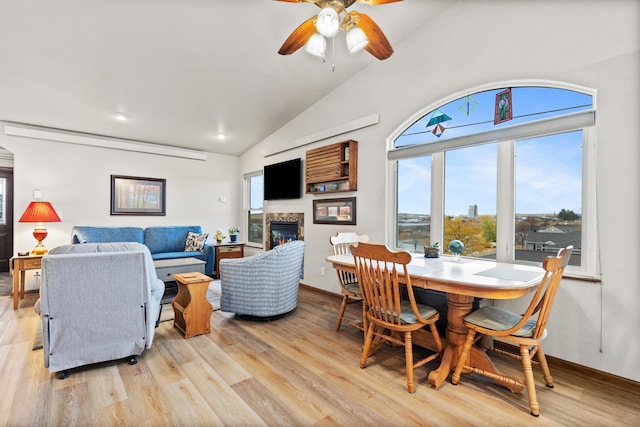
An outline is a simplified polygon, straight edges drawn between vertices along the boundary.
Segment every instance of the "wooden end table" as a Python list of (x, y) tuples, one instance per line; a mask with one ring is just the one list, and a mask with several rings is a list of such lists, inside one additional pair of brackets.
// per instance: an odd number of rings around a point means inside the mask
[(178, 292), (172, 304), (174, 311), (174, 326), (182, 332), (185, 338), (189, 338), (197, 335), (210, 333), (210, 319), (213, 309), (212, 305), (206, 298), (206, 292), (212, 279), (204, 274), (197, 272), (187, 273), (174, 274), (173, 276), (178, 284)]
[(18, 299), (24, 299), (25, 287), (25, 270), (32, 270), (41, 269), (42, 265), (42, 257), (45, 255), (26, 255), (24, 256), (20, 256), (12, 257), (9, 262), (11, 274), (13, 275), (13, 310), (17, 309), (18, 305)]
[(218, 243), (214, 244), (215, 252), (215, 278), (220, 279), (219, 262), (220, 260), (226, 258), (242, 258), (244, 255), (244, 243), (230, 243)]

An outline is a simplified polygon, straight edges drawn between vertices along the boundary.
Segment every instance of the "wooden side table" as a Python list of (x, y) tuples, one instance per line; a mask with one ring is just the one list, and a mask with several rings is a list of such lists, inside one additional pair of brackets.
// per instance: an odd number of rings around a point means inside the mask
[(25, 287), (25, 271), (30, 270), (41, 269), (43, 255), (28, 255), (24, 256), (20, 256), (12, 257), (9, 264), (11, 273), (13, 276), (13, 310), (17, 309), (18, 305), (18, 299), (24, 299)]
[(215, 253), (215, 278), (218, 279), (220, 278), (219, 265), (219, 260), (226, 258), (242, 258), (244, 255), (244, 243), (214, 243)]
[(172, 304), (174, 311), (174, 327), (178, 328), (184, 335), (185, 339), (201, 334), (206, 334), (210, 333), (210, 319), (213, 309), (212, 305), (206, 298), (206, 292), (212, 279), (204, 274), (198, 272), (175, 274), (173, 276), (178, 284), (178, 292)]

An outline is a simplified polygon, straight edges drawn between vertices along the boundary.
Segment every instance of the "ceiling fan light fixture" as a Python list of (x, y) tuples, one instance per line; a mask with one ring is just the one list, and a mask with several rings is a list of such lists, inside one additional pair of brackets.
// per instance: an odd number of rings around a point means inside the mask
[(347, 32), (347, 36), (346, 38), (347, 42), (347, 46), (350, 53), (354, 53), (358, 52), (364, 48), (369, 42), (369, 40), (364, 32), (360, 27), (354, 27)]
[(363, 49), (379, 60), (385, 60), (393, 54), (393, 49), (382, 30), (368, 15), (354, 11), (346, 10), (356, 2), (372, 5), (382, 5), (401, 1), (403, 0), (276, 0), (278, 1), (294, 3), (312, 3), (320, 8), (320, 13), (306, 20), (295, 29), (289, 36), (277, 52), (282, 55), (290, 55), (304, 46), (309, 53), (324, 59), (327, 39), (333, 39), (342, 29), (347, 35), (347, 48), (353, 53)]
[(337, 13), (334, 9), (330, 7), (326, 7), (318, 14), (316, 22), (316, 28), (318, 32), (323, 36), (329, 38), (335, 37), (338, 32), (340, 28), (340, 23), (339, 18)]
[(326, 43), (326, 39), (321, 35), (315, 32), (311, 37), (305, 46), (305, 49), (309, 54), (325, 59)]

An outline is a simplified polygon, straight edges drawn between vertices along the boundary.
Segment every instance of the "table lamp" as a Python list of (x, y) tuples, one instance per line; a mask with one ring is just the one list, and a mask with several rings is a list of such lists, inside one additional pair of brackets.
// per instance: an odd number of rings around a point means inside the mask
[(45, 255), (48, 251), (45, 247), (42, 242), (46, 237), (48, 233), (43, 223), (48, 222), (59, 222), (61, 221), (57, 213), (49, 202), (34, 201), (31, 202), (22, 215), (19, 222), (35, 222), (37, 224), (33, 232), (33, 235), (38, 242), (34, 249), (31, 252), (32, 255)]

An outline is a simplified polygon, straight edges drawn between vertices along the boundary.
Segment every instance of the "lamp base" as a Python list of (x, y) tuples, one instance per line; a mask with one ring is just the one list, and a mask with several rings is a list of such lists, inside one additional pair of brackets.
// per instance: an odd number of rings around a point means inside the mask
[(45, 255), (49, 252), (48, 251), (44, 246), (40, 247), (36, 246), (31, 252), (31, 255)]
[(38, 242), (34, 249), (31, 252), (32, 255), (44, 255), (48, 253), (48, 251), (44, 245), (43, 245), (42, 241), (47, 237), (48, 233), (46, 229), (43, 225), (39, 224), (38, 223), (38, 227), (34, 230), (33, 235)]

